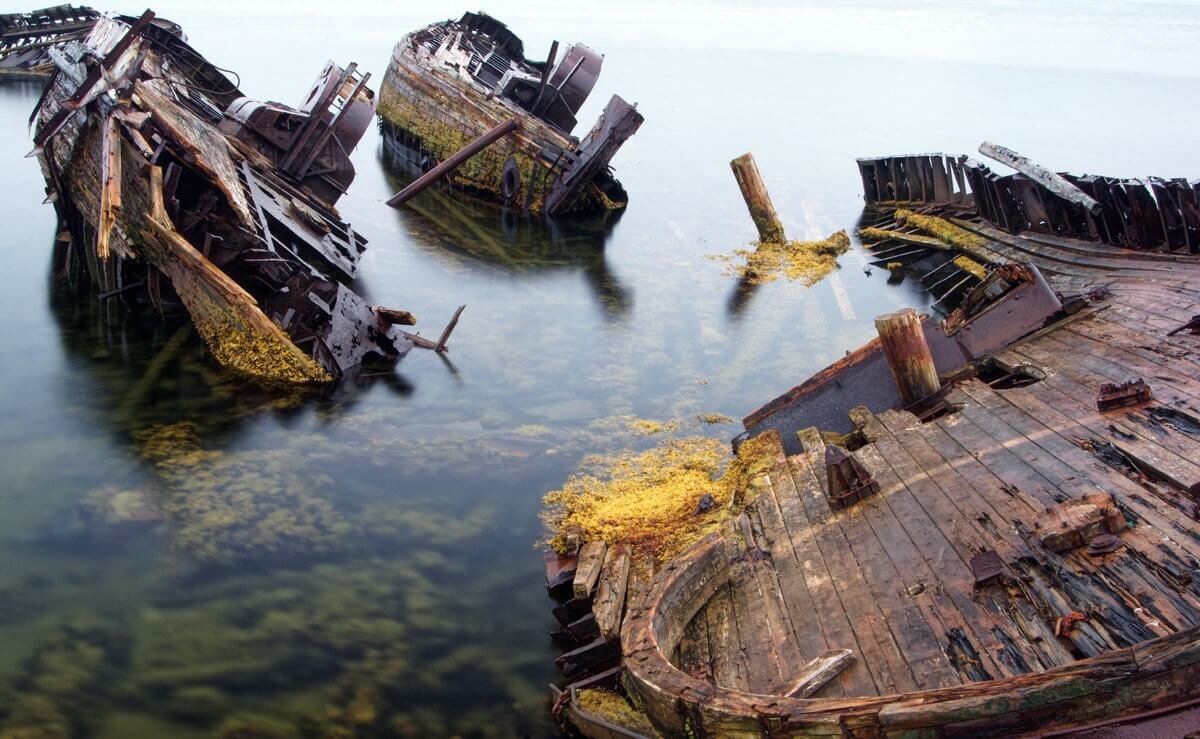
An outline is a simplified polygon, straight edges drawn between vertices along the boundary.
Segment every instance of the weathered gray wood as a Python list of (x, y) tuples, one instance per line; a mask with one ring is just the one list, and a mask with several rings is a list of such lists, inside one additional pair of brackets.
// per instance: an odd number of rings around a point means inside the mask
[(1064, 178), (1051, 170), (1034, 162), (1014, 151), (1005, 147), (985, 141), (979, 147), (979, 152), (1020, 172), (1044, 187), (1057, 196), (1083, 207), (1093, 215), (1098, 215), (1102, 210), (1100, 203)]
[(624, 545), (618, 544), (607, 548), (598, 579), (596, 595), (593, 604), (593, 611), (603, 639), (614, 638), (619, 634), (625, 599), (630, 563), (627, 549)]
[(806, 698), (810, 696), (835, 677), (854, 660), (853, 653), (849, 648), (839, 650), (830, 650), (807, 663), (790, 687), (785, 690), (782, 694), (798, 698)]
[(579, 555), (578, 563), (573, 582), (573, 593), (576, 598), (583, 598), (588, 596), (594, 588), (599, 578), (607, 547), (606, 543), (602, 541), (586, 542), (581, 548)]

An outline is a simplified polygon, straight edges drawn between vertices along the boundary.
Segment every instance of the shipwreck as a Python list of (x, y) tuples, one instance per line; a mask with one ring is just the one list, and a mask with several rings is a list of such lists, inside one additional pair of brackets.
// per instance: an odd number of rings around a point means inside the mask
[(354, 375), (366, 363), (394, 363), (415, 345), (446, 347), (400, 329), (415, 322), (408, 312), (372, 307), (349, 287), (367, 240), (339, 217), (334, 205), (355, 178), (349, 155), (373, 119), (375, 97), (357, 66), (328, 62), (299, 107), (249, 98), (224, 72), (187, 44), (176, 25), (157, 21), (149, 10), (139, 18), (108, 17), (72, 8), (32, 13), (35, 19), (68, 18), (39, 50), (53, 63), (53, 72), (32, 117), (35, 149), (62, 224), (63, 260), (85, 265), (101, 300), (118, 300), (130, 310), (185, 310), (218, 363), (266, 382), (319, 383)]
[(986, 142), (979, 151), (1017, 170), (1004, 176), (969, 158), (925, 154), (859, 160), (867, 204), (858, 234), (892, 275), (919, 281), (936, 299), (930, 316), (910, 309), (876, 318), (878, 337), (751, 413), (733, 445), (756, 462), (727, 505), (706, 506), (700, 492), (695, 514), (707, 529), (685, 551), (634, 576), (638, 552), (622, 541), (590, 541), (586, 531), (560, 532), (561, 550), (547, 554), (547, 584), (557, 600), (559, 667), (567, 678), (555, 707), (586, 736), (895, 737), (1064, 736), (1182, 736), (1200, 722), (1200, 384), (1196, 380), (1200, 340), (1200, 214), (1197, 183), (1183, 179), (1079, 177), (1055, 172)]
[(623, 143), (638, 130), (644, 119), (634, 106), (614, 94), (593, 126), (581, 140), (571, 135), (577, 114), (596, 84), (604, 57), (583, 44), (572, 44), (560, 53), (557, 41), (552, 44), (546, 61), (527, 60), (522, 41), (502, 23), (482, 13), (467, 13), (457, 21), (438, 22), (409, 34), (396, 44), (380, 89), (379, 114), (387, 159), (394, 167), (415, 175), (429, 174), (388, 202), (395, 206), (438, 177), (446, 176), (453, 189), (521, 213), (557, 215), (620, 209), (628, 204), (626, 192), (613, 175), (609, 164)]

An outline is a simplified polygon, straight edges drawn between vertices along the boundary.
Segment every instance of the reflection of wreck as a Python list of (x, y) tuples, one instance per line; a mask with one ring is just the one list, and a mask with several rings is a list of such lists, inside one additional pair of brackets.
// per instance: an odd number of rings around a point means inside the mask
[(57, 68), (35, 112), (35, 142), (51, 195), (72, 239), (67, 258), (84, 261), (103, 300), (118, 299), (130, 307), (184, 307), (218, 362), (261, 379), (285, 382), (323, 381), (352, 373), (366, 361), (395, 361), (413, 344), (393, 323), (411, 321), (402, 311), (377, 312), (342, 282), (352, 278), (366, 241), (338, 217), (333, 206), (355, 175), (348, 156), (370, 122), (375, 104), (364, 75), (329, 62), (300, 109), (248, 99), (224, 74), (148, 13), (131, 24), (117, 19), (97, 18), (86, 38), (59, 45), (52, 56)]
[(644, 120), (635, 108), (614, 94), (590, 132), (581, 141), (570, 135), (576, 124), (575, 116), (597, 81), (603, 57), (581, 43), (570, 46), (560, 56), (555, 42), (545, 63), (526, 60), (522, 42), (500, 22), (483, 14), (467, 13), (459, 20), (433, 24), (406, 36), (396, 45), (380, 93), (379, 111), (386, 146), (393, 150), (392, 160), (405, 163), (407, 170), (419, 175), (493, 129), (515, 119), (517, 128), (482, 150), (448, 176), (453, 187), (489, 201), (527, 212), (554, 214), (622, 208), (628, 203), (625, 191), (613, 177), (608, 164), (617, 150)]
[[(636, 736), (641, 733), (581, 710), (575, 698), (581, 686), (624, 690), (662, 735), (906, 737), (1182, 735), (1200, 723), (1200, 578), (1200, 394), (1195, 357), (1200, 348), (1200, 259), (1187, 254), (1190, 228), (1150, 249), (1136, 238), (1116, 246), (1099, 226), (1088, 241), (1057, 235), (1056, 216), (1009, 230), (988, 222), (995, 181), (970, 190), (919, 164), (890, 166), (904, 157), (863, 168), (869, 204), (862, 235), (882, 257), (919, 277), (932, 270), (960, 271), (946, 282), (968, 281), (941, 301), (939, 318), (904, 311), (875, 319), (880, 336), (749, 415), (743, 423), (765, 461), (742, 491), (744, 507), (647, 581), (629, 579), (618, 634), (589, 626), (615, 611), (606, 591), (579, 589), (589, 547), (549, 563), (550, 584), (573, 583), (572, 597), (560, 605), (562, 658), (575, 688), (561, 695), (568, 712), (587, 736)], [(1108, 217), (1146, 233), (1152, 220), (1100, 195), (1095, 211), (1078, 188), (1021, 159), (1013, 161), (1037, 175), (1007, 178), (1031, 196), (1020, 208)], [(1176, 199), (1156, 199), (1163, 222), (1190, 222)]]

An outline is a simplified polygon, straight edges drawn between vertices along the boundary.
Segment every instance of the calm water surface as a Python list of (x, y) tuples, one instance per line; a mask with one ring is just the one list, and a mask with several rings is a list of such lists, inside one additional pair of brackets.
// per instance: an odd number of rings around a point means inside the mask
[[(430, 192), (399, 213), (380, 202), (401, 184), (384, 172), (374, 131), (354, 154), (359, 178), (338, 208), (371, 241), (357, 286), (372, 302), (415, 311), (426, 333), (436, 333), (460, 302), (468, 305), (447, 362), (417, 350), (391, 374), (317, 396), (282, 397), (249, 387), (219, 370), (180, 324), (136, 321), (53, 278), (50, 255), (56, 228), (24, 126), (40, 89), (24, 83), (0, 85), (0, 212), (4, 289), (0, 293), (0, 712), (0, 727), (34, 723), (65, 737), (205, 737), (240, 720), (271, 726), (279, 736), (357, 726), (358, 736), (551, 735), (546, 686), (555, 677), (537, 542), (540, 495), (561, 482), (585, 454), (643, 444), (626, 429), (631, 417), (689, 421), (687, 432), (732, 437), (735, 427), (698, 427), (696, 413), (744, 414), (870, 337), (874, 315), (925, 299), (907, 286), (889, 287), (856, 244), (835, 276), (809, 289), (782, 282), (741, 293), (708, 254), (729, 252), (754, 236), (726, 162), (753, 150), (791, 234), (805, 237), (854, 226), (862, 207), (854, 156), (921, 151), (969, 152), (988, 137), (1059, 168), (1117, 175), (1197, 176), (1197, 7), (1181, 3), (1000, 4), (972, 11), (941, 4), (694, 4), (618, 2), (599, 9), (547, 3), (485, 7), (509, 23), (534, 57), (554, 38), (585, 41), (608, 54), (600, 85), (580, 120), (590, 122), (612, 91), (639, 102), (648, 122), (614, 162), (632, 200), (627, 212), (602, 224), (512, 224)], [(382, 75), (392, 43), (407, 30), (467, 9), (438, 3), (382, 9), (370, 3), (337, 3), (335, 16), (297, 5), (220, 2), (159, 5), (215, 63), (240, 71), (243, 91), (294, 104), (328, 56)]]

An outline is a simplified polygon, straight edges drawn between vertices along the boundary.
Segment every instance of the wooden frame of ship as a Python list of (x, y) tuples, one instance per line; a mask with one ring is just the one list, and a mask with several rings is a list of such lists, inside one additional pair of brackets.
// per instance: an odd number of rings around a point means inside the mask
[(372, 307), (348, 287), (367, 241), (337, 215), (334, 205), (355, 177), (349, 155), (373, 119), (375, 100), (364, 73), (328, 62), (300, 108), (246, 97), (227, 75), (188, 45), (174, 24), (157, 22), (149, 10), (138, 19), (93, 15), (73, 9), (66, 36), (43, 48), (55, 68), (33, 115), (35, 149), (63, 227), (59, 271), (83, 263), (102, 300), (118, 300), (131, 310), (184, 308), (217, 362), (263, 381), (286, 383), (319, 383), (355, 375), (365, 363), (392, 363), (416, 345), (444, 349), (446, 335), (437, 343), (398, 328), (415, 320), (408, 312)]
[(436, 23), (405, 36), (394, 48), (381, 88), (378, 110), (388, 162), (412, 174), (423, 174), (499, 126), (512, 126), (448, 175), (453, 189), (522, 213), (558, 215), (624, 208), (629, 199), (608, 165), (620, 147), (643, 123), (641, 113), (614, 94), (590, 131), (581, 140), (570, 135), (576, 124), (575, 117), (596, 83), (604, 57), (582, 44), (569, 45), (560, 56), (557, 40), (544, 63), (525, 59), (523, 42), (502, 23), (482, 13), (465, 13), (460, 20)]
[[(934, 316), (907, 310), (877, 318), (879, 337), (748, 415), (735, 446), (750, 438), (768, 447), (766, 468), (740, 492), (745, 509), (654, 574), (613, 586), (622, 573), (594, 560), (614, 543), (579, 542), (579, 550), (549, 558), (546, 569), (560, 624), (561, 713), (589, 737), (648, 735), (583, 711), (574, 696), (595, 681), (620, 692), (664, 736), (776, 737), (1179, 736), (1200, 726), (1200, 420), (1198, 244), (1197, 186), (1189, 180), (1082, 178), (1054, 173), (1005, 148), (985, 143), (980, 151), (1017, 169), (1016, 175), (992, 175), (967, 158), (928, 154), (859, 160), (868, 202), (859, 231), (875, 262), (918, 281), (936, 297)], [(852, 502), (838, 491), (849, 459), (857, 485), (873, 492)], [(623, 592), (619, 606), (602, 595)], [(1115, 389), (1133, 388), (1111, 403)]]

